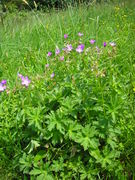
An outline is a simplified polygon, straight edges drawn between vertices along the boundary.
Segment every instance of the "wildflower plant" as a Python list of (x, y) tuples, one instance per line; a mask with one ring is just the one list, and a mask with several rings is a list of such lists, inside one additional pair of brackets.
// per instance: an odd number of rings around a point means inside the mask
[(52, 52), (48, 52), (47, 56), (50, 57), (52, 54)]
[(64, 34), (64, 38), (67, 39), (68, 38), (68, 34)]
[(0, 92), (2, 92), (6, 89), (6, 85), (4, 84), (6, 84), (6, 80), (2, 80), (0, 83)]
[[(39, 26), (39, 22), (35, 22), (29, 32), (20, 29), (21, 33), (16, 29), (8, 32), (15, 33), (17, 39), (14, 40), (14, 34), (7, 33), (3, 30), (2, 32), (4, 40), (0, 50), (0, 54), (2, 50), (1, 62), (0, 75), (0, 158), (0, 174), (2, 169), (9, 172), (8, 175), (12, 174), (12, 179), (35, 179), (39, 180), (43, 179), (75, 179), (79, 180), (88, 179), (125, 179), (132, 178), (135, 171), (134, 159), (135, 144), (134, 141), (135, 137), (134, 112), (135, 82), (134, 47), (133, 18), (130, 16), (128, 20), (121, 20), (122, 16), (115, 18), (115, 8), (110, 7), (111, 14), (110, 22), (104, 13), (109, 14), (109, 5), (101, 11), (101, 19), (95, 21), (95, 14), (98, 15), (96, 8), (91, 9), (90, 13), (83, 9), (82, 16), (78, 16), (81, 9), (69, 9), (66, 24), (64, 24), (66, 15), (57, 13), (58, 23), (55, 15), (45, 19), (55, 29), (49, 29), (45, 32), (44, 26)], [(112, 31), (119, 19), (124, 30), (118, 32)], [(121, 13), (129, 11), (129, 9), (122, 7)], [(5, 46), (6, 40), (5, 34), (7, 34), (9, 39), (7, 46)], [(81, 24), (84, 30), (78, 34)], [(63, 39), (63, 32), (67, 32), (70, 36), (65, 34)], [(16, 43), (16, 48), (10, 44)], [(94, 14), (92, 21), (91, 18), (92, 14)], [(90, 37), (96, 38), (90, 40)], [(2, 178), (6, 179), (4, 175)]]
[(84, 50), (84, 44), (82, 44), (78, 45), (78, 47), (76, 49), (76, 50), (78, 53), (82, 53)]

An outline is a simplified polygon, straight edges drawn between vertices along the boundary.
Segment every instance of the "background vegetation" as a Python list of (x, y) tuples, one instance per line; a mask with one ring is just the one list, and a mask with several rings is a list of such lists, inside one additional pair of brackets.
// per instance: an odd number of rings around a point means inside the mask
[[(19, 0), (0, 0), (1, 3), (3, 7), (3, 11), (9, 10), (10, 11), (16, 10), (17, 9), (21, 10), (23, 9), (27, 9), (31, 10), (31, 8), (35, 8), (39, 10), (46, 10), (52, 8), (52, 7), (57, 8), (65, 8), (69, 6), (67, 5), (72, 5), (72, 6), (83, 3), (83, 4), (86, 3), (84, 4), (89, 4), (94, 2), (95, 3), (108, 2), (112, 2), (115, 0), (25, 0), (27, 1)], [(30, 6), (30, 7), (26, 5), (28, 4), (26, 4), (27, 2)]]
[[(117, 3), (93, 4), (89, 6), (81, 4), (77, 7), (70, 6), (65, 10), (58, 11), (54, 9), (47, 13), (31, 11), (29, 12), (24, 11), (13, 13), (7, 13), (4, 19), (0, 24), (0, 80), (7, 79), (7, 87), (5, 91), (0, 93), (0, 171), (1, 179), (29, 179), (33, 180), (66, 179), (125, 179), (134, 178), (135, 174), (135, 83), (135, 3)], [(21, 85), (21, 81), (18, 77), (18, 73), (29, 77), (31, 82), (27, 88)], [(84, 51), (80, 54), (75, 50), (79, 44), (85, 44)], [(68, 53), (62, 50), (68, 44), (72, 44), (73, 50)], [(56, 48), (59, 48), (61, 52), (57, 56), (55, 53)], [(90, 44), (90, 39), (96, 39), (95, 44)], [(116, 46), (112, 47), (109, 42), (115, 42)], [(78, 32), (84, 33), (82, 37), (78, 36)], [(52, 55), (48, 58), (47, 53), (51, 51)], [(68, 34), (68, 38), (64, 39), (64, 34)], [(103, 46), (103, 42), (107, 43), (106, 47)]]

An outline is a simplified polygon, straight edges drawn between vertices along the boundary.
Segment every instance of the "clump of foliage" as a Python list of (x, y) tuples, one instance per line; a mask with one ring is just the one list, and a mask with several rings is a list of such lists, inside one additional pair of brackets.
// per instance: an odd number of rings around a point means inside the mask
[[(87, 11), (85, 6), (77, 9), (70, 8), (65, 12), (54, 13), (49, 17), (43, 14), (36, 14), (37, 21), (33, 15), (29, 20), (30, 14), (19, 15), (12, 19), (12, 26), (9, 28), (11, 16), (5, 23), (5, 27), (1, 30), (2, 38), (2, 43), (0, 47), (1, 59), (0, 78), (1, 76), (0, 89), (0, 170), (1, 174), (7, 174), (7, 177), (19, 179), (35, 179), (39, 180), (50, 179), (115, 179), (132, 178), (135, 171), (134, 159), (135, 141), (135, 125), (134, 121), (135, 113), (134, 109), (135, 105), (135, 71), (134, 52), (135, 48), (134, 43), (134, 16), (135, 18), (134, 8), (126, 8), (122, 6), (92, 7)], [(20, 23), (17, 28), (14, 25), (17, 21)]]
[[(35, 8), (39, 10), (44, 10), (54, 8), (58, 8), (62, 9), (66, 8), (70, 5), (74, 6), (75, 5), (84, 3), (87, 4), (96, 3), (100, 3), (103, 1), (101, 0), (1, 0), (0, 3), (1, 3), (3, 7), (3, 11), (8, 10), (10, 12), (12, 12), (18, 10), (30, 10)], [(102, 2), (109, 2), (113, 0), (111, 0), (105, 0)]]

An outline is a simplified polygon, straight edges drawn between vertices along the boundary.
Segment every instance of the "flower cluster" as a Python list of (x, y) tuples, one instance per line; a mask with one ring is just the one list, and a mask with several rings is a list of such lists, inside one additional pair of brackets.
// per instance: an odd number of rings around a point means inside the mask
[(4, 91), (6, 89), (6, 85), (7, 81), (6, 80), (2, 80), (0, 83), (0, 92)]
[[(70, 53), (73, 49), (73, 48), (72, 44), (66, 44), (66, 45), (62, 50), (67, 53)], [(80, 43), (77, 47), (76, 50), (76, 52), (81, 53), (85, 50), (84, 49), (85, 45)], [(61, 52), (61, 51), (57, 46), (55, 50), (55, 55), (59, 55)], [(96, 40), (94, 39), (92, 39), (89, 41), (91, 45), (94, 45), (96, 42)], [(115, 44), (117, 43), (113, 42), (108, 43), (110, 44), (110, 46), (114, 47), (117, 45)], [(52, 52), (48, 52), (47, 55), (48, 57), (52, 56)], [(107, 46), (107, 42), (103, 42), (103, 47), (106, 47)], [(83, 33), (79, 32), (78, 35), (80, 37), (84, 36), (83, 35)], [(68, 38), (68, 34), (64, 34), (64, 38), (67, 39)], [(61, 59), (60, 60), (64, 61), (62, 60), (64, 60), (64, 56), (63, 56), (59, 58)], [(99, 49), (96, 45), (96, 48), (99, 52)], [(49, 67), (48, 63), (46, 66), (47, 67)]]
[(58, 48), (56, 48), (55, 53), (56, 55), (60, 54), (60, 49)]
[(82, 53), (84, 49), (84, 44), (80, 44), (82, 45), (78, 45), (78, 48), (77, 46), (76, 50), (78, 53)]
[(21, 80), (22, 81), (21, 84), (26, 87), (28, 87), (31, 81), (32, 80), (29, 80), (28, 76), (25, 76), (25, 78), (22, 74), (18, 74), (18, 76)]
[[(18, 76), (21, 80), (21, 84), (27, 88), (31, 82), (31, 80), (27, 77), (29, 76), (23, 76), (22, 74), (18, 73)], [(62, 50), (66, 53), (70, 53), (73, 49), (73, 48), (72, 44), (69, 43), (68, 42)], [(79, 44), (75, 50), (76, 50), (76, 52), (80, 54), (83, 53), (85, 46), (84, 44), (79, 43)], [(57, 46), (55, 50), (55, 55), (58, 56), (60, 61), (64, 61), (65, 58), (64, 55), (59, 56), (59, 55), (61, 52), (61, 51)], [(3, 92), (6, 88), (7, 81), (6, 80), (2, 80), (0, 83), (0, 92)], [(92, 39), (89, 41), (91, 45), (94, 45), (96, 41), (95, 39)], [(114, 42), (110, 42), (109, 45), (114, 48), (116, 45), (116, 43)], [(48, 57), (52, 56), (52, 52), (50, 50), (47, 54), (47, 58)], [(55, 76), (55, 72), (53, 72), (50, 76), (50, 78), (54, 78)], [(97, 53), (100, 53), (100, 50), (98, 46), (94, 47), (96, 48)], [(88, 52), (89, 52), (90, 48), (91, 47), (88, 47), (85, 52), (86, 56)], [(45, 66), (46, 70), (50, 66), (48, 62)], [(68, 38), (68, 34), (64, 34), (64, 39), (67, 39)], [(107, 46), (107, 42), (103, 42), (103, 47), (106, 47)], [(83, 35), (83, 33), (79, 32), (78, 35), (80, 37), (84, 36)], [(95, 69), (94, 67), (93, 69)]]

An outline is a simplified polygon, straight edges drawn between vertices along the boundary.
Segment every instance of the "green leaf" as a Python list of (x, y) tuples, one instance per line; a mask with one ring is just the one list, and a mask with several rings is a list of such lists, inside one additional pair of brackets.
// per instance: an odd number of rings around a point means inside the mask
[(91, 126), (87, 125), (82, 129), (82, 132), (77, 133), (76, 138), (76, 140), (75, 141), (81, 144), (84, 148), (84, 150), (86, 150), (90, 148), (95, 149), (98, 147), (99, 143), (97, 138), (95, 137), (94, 137), (97, 133), (97, 132), (94, 127), (89, 127)]
[(45, 177), (45, 176), (46, 175), (42, 174), (36, 177), (38, 178), (35, 180), (46, 180)]
[(107, 140), (108, 145), (109, 144), (113, 150), (114, 150), (117, 146), (116, 142), (109, 138)]
[(90, 155), (94, 157), (98, 162), (101, 162), (102, 161), (102, 157), (100, 153), (99, 149), (94, 150), (90, 151)]
[(31, 170), (29, 174), (32, 175), (37, 175), (41, 174), (41, 170), (37, 169), (32, 169), (34, 170)]
[(59, 109), (56, 113), (52, 111), (49, 115), (45, 116), (49, 119), (47, 122), (48, 126), (47, 127), (49, 131), (51, 131), (57, 129), (61, 134), (65, 134), (65, 127), (64, 129), (65, 125), (65, 119), (63, 119), (63, 116), (60, 110)]
[(84, 148), (84, 150), (87, 150), (89, 147), (90, 141), (89, 137), (84, 137), (86, 138), (82, 138), (82, 140), (81, 144)]
[(37, 175), (37, 180), (53, 180), (55, 179), (51, 176), (53, 175), (48, 174), (45, 170), (45, 172), (38, 176)]
[(42, 159), (46, 156), (46, 152), (44, 150), (40, 150), (36, 155), (34, 159), (35, 162), (36, 160), (36, 162)]

